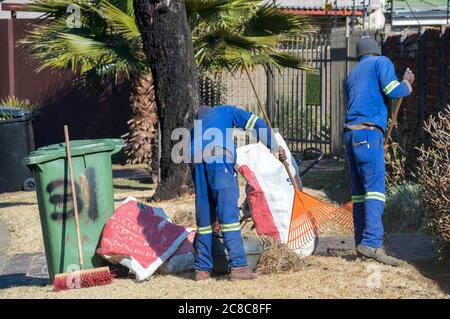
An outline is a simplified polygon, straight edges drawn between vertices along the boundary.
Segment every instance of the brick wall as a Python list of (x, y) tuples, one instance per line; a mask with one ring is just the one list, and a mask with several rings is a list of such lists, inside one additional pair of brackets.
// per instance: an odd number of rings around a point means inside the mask
[(422, 123), (429, 115), (434, 114), (443, 109), (449, 101), (450, 93), (450, 87), (448, 83), (450, 79), (450, 27), (443, 32), (439, 29), (430, 28), (426, 30), (421, 34), (417, 33), (411, 34), (402, 39), (400, 35), (395, 35), (387, 37), (383, 44), (383, 54), (391, 58), (395, 65), (397, 74), (400, 79), (407, 66), (416, 74), (416, 80), (413, 86), (413, 91), (412, 95), (404, 100), (404, 104), (408, 113), (411, 120), (415, 119)]

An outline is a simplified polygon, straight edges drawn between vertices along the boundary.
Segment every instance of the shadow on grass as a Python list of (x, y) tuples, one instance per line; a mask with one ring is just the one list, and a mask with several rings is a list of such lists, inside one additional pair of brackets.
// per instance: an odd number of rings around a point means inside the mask
[(423, 276), (430, 279), (435, 282), (444, 293), (450, 295), (450, 265), (446, 264), (439, 264), (436, 260), (432, 259), (431, 260), (416, 262), (411, 263)]
[(0, 275), (0, 289), (6, 289), (15, 287), (32, 286), (45, 286), (51, 283), (48, 278), (42, 278), (30, 277), (23, 273), (18, 274)]
[(36, 205), (36, 203), (30, 202), (3, 202), (5, 203), (0, 203), (0, 209), (3, 208), (5, 208), (17, 206), (29, 206)]
[(113, 181), (113, 185), (114, 189), (120, 192), (121, 191), (130, 191), (128, 190), (137, 191), (143, 191), (152, 190), (155, 186), (150, 178), (131, 178), (127, 179), (116, 179)]
[(130, 190), (141, 191), (152, 190), (153, 188), (149, 186), (140, 186), (122, 185), (116, 185), (118, 184), (114, 185), (114, 189), (119, 190)]

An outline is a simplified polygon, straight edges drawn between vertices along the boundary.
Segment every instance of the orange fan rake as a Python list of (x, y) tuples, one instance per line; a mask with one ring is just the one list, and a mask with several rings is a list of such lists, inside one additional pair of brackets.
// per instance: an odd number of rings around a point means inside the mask
[(339, 208), (324, 202), (296, 188), (288, 237), (288, 246), (293, 249), (298, 249), (310, 242), (320, 233), (328, 230), (338, 228), (347, 232), (353, 231), (352, 203), (350, 202)]

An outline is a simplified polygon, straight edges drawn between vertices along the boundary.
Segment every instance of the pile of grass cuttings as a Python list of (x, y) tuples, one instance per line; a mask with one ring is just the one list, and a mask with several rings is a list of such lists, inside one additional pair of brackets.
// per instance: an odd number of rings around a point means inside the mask
[(256, 273), (261, 274), (269, 274), (289, 272), (296, 272), (301, 270), (305, 265), (303, 260), (291, 249), (285, 244), (283, 244), (270, 237), (260, 237), (264, 244), (264, 251), (259, 261), (258, 265), (256, 269)]
[(195, 215), (196, 214), (190, 211), (180, 211), (175, 213), (170, 217), (170, 218), (174, 224), (183, 225), (181, 226), (188, 227), (194, 227), (196, 224)]

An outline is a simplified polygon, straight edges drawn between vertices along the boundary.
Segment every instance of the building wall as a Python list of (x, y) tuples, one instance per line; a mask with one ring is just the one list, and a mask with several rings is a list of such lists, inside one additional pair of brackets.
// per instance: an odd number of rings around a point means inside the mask
[[(40, 115), (35, 122), (34, 126), (36, 145), (38, 147), (63, 141), (63, 124), (69, 124), (72, 139), (84, 139), (114, 137), (119, 137), (127, 131), (127, 121), (130, 117), (130, 109), (128, 99), (130, 86), (128, 80), (121, 80), (116, 83), (112, 81), (104, 86), (90, 90), (82, 89), (75, 83), (76, 75), (70, 71), (64, 72), (47, 70), (36, 72), (38, 65), (28, 54), (25, 49), (16, 45), (17, 41), (22, 38), (33, 26), (34, 20), (22, 19), (2, 19), (0, 23), (0, 99), (12, 94), (21, 99), (27, 99), (40, 106)], [(13, 22), (14, 43), (13, 48), (14, 66), (11, 65), (8, 52), (8, 20)], [(10, 80), (9, 72), (13, 66), (14, 90), (9, 85)]]
[(411, 96), (406, 99), (404, 105), (407, 106), (407, 112), (413, 115), (411, 119), (419, 120), (423, 122), (429, 115), (434, 114), (443, 109), (450, 101), (450, 70), (448, 67), (450, 64), (450, 27), (443, 32), (439, 29), (433, 28), (429, 28), (423, 34), (413, 33), (407, 36), (403, 40), (400, 35), (394, 35), (387, 38), (383, 46), (384, 54), (391, 58), (396, 68), (398, 76), (401, 77), (407, 66), (416, 74), (416, 79), (413, 85), (413, 92)]

